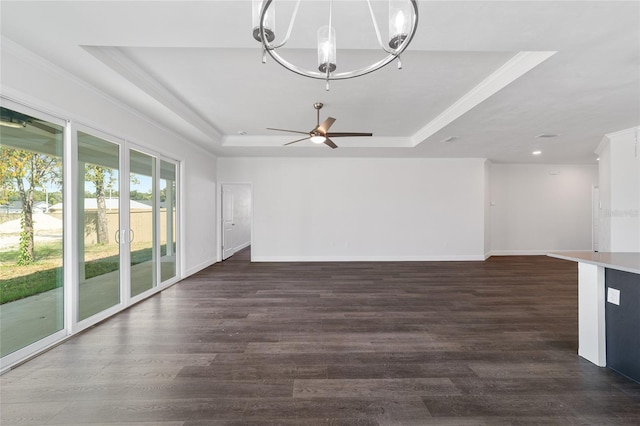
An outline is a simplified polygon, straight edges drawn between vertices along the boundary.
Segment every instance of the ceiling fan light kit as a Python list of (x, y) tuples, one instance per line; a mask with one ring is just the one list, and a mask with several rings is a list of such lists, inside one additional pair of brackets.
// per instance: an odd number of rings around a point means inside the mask
[(4, 118), (0, 119), (0, 126), (2, 126), (12, 128), (25, 128), (27, 124), (26, 121), (17, 121), (13, 119), (9, 118), (7, 119)]
[(252, 4), (253, 38), (262, 44), (264, 64), (267, 53), (278, 63), (290, 71), (306, 77), (325, 80), (327, 91), (331, 80), (338, 80), (358, 77), (380, 69), (394, 60), (398, 60), (398, 69), (402, 68), (400, 56), (406, 49), (414, 37), (418, 23), (418, 9), (416, 0), (389, 0), (389, 7), (388, 24), (389, 30), (387, 43), (383, 42), (377, 21), (370, 0), (366, 0), (379, 47), (387, 54), (383, 59), (360, 68), (344, 71), (339, 70), (336, 54), (337, 46), (336, 30), (333, 26), (333, 0), (329, 1), (329, 13), (327, 25), (321, 25), (317, 33), (318, 70), (310, 70), (294, 64), (285, 59), (277, 50), (282, 47), (289, 41), (300, 4), (300, 0), (295, 4), (287, 31), (282, 41), (276, 43), (275, 22), (275, 5), (272, 0), (253, 0)]
[(318, 144), (324, 143), (327, 139), (325, 136), (311, 136), (310, 138), (311, 142)]

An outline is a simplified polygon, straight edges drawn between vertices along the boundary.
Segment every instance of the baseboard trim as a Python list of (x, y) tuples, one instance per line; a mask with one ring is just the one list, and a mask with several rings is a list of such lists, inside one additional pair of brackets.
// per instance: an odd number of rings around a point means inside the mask
[(437, 261), (485, 261), (484, 255), (457, 255), (453, 256), (252, 256), (252, 262), (365, 262), (414, 262)]
[(546, 250), (508, 250), (500, 251), (502, 250), (494, 251), (490, 251), (490, 256), (535, 256), (546, 255), (551, 252), (560, 252), (564, 251), (581, 252), (589, 252), (592, 250), (567, 249), (550, 249)]
[(234, 248), (234, 253), (239, 251), (251, 245), (251, 243), (250, 241)]
[(217, 261), (216, 259), (210, 259), (195, 266), (185, 271), (185, 277), (182, 278), (184, 278), (188, 277), (212, 265), (218, 262)]

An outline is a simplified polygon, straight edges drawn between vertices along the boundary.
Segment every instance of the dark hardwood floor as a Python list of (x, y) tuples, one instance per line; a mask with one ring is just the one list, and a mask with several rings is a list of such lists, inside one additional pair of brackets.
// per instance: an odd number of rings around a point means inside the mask
[(640, 385), (607, 369), (599, 368), (577, 356), (577, 265), (544, 256), (492, 258), (485, 262), (250, 263), (248, 249), (223, 262), (215, 265), (83, 333), (1, 377), (1, 425), (37, 424), (44, 425), (108, 424), (147, 425), (403, 425), (640, 425)]

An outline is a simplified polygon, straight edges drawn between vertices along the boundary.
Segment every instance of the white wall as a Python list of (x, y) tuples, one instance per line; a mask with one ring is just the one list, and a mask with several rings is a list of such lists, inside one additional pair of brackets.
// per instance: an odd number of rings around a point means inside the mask
[(484, 159), (420, 159), (338, 158), (218, 158), (218, 181), (223, 182), (250, 182), (253, 189), (253, 225), (252, 260), (265, 261), (310, 260), (420, 260), (484, 259)]
[(606, 135), (597, 150), (600, 157), (600, 195), (602, 203), (600, 214), (601, 221), (600, 225), (601, 235), (599, 240), (602, 251), (627, 252), (640, 252), (640, 155), (638, 143), (640, 128), (633, 128)]
[(526, 165), (492, 164), (491, 169), (491, 254), (543, 254), (549, 251), (574, 250), (592, 250), (592, 225), (591, 218), (592, 196), (592, 187), (598, 184), (598, 170), (596, 165)]
[(42, 110), (60, 118), (77, 121), (118, 137), (123, 138), (173, 159), (181, 160), (182, 194), (182, 237), (184, 252), (184, 268), (188, 275), (214, 262), (216, 258), (215, 196), (216, 158), (190, 142), (151, 123), (135, 113), (42, 59), (14, 45), (3, 45), (1, 70), (2, 74), (1, 87), (3, 95), (33, 108)]
[(218, 257), (216, 214), (217, 199), (216, 190), (216, 159), (212, 155), (201, 152), (188, 152), (186, 148), (182, 146), (183, 154), (182, 173), (183, 181), (181, 186), (182, 190), (182, 214), (181, 219), (184, 232), (182, 236), (182, 244), (184, 256), (185, 276), (190, 275), (216, 262)]

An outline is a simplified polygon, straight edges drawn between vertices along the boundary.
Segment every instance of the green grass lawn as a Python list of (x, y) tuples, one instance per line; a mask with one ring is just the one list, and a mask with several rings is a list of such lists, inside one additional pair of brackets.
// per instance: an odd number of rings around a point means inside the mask
[[(61, 244), (48, 244), (36, 247), (36, 262), (32, 265), (17, 267), (14, 262), (17, 257), (17, 250), (0, 252), (0, 274), (3, 278), (0, 284), (0, 304), (6, 303), (24, 298), (62, 286), (63, 282), (61, 262), (62, 254)], [(119, 257), (117, 253), (119, 247), (115, 246), (115, 254), (107, 255), (114, 251), (114, 247), (96, 246), (89, 246), (86, 251), (87, 257), (93, 259), (85, 261), (85, 275), (87, 279), (118, 270), (119, 266)], [(131, 252), (131, 261), (132, 265), (152, 260), (152, 248), (142, 248)], [(5, 280), (4, 276), (11, 276)]]
[(62, 267), (58, 267), (39, 271), (26, 275), (4, 280), (0, 285), (0, 304), (7, 303), (47, 291), (62, 285)]

